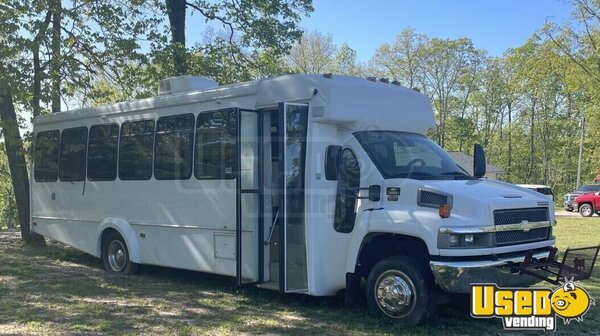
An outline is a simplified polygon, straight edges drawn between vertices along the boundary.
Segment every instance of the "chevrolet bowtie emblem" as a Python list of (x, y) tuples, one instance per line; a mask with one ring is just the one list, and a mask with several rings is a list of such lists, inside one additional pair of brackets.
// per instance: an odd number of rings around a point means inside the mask
[(521, 223), (521, 229), (525, 232), (527, 232), (531, 230), (533, 226), (534, 225), (527, 220), (522, 220)]

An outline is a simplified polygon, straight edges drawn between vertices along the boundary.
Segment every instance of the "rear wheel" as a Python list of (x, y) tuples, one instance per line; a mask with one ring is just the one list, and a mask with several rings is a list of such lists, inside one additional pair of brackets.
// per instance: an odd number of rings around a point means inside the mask
[(126, 243), (120, 234), (116, 232), (110, 232), (104, 240), (102, 251), (102, 257), (105, 269), (108, 273), (119, 274), (124, 274), (128, 275), (137, 273), (138, 265), (130, 260), (129, 254)]
[(579, 208), (579, 213), (584, 217), (590, 217), (592, 216), (594, 212), (591, 205), (589, 204), (582, 204)]
[(374, 266), (367, 279), (367, 297), (369, 312), (373, 315), (382, 317), (388, 321), (401, 323), (407, 325), (416, 325), (424, 323), (433, 313), (436, 307), (436, 293), (431, 272), (413, 258), (402, 256), (396, 256), (383, 259)]

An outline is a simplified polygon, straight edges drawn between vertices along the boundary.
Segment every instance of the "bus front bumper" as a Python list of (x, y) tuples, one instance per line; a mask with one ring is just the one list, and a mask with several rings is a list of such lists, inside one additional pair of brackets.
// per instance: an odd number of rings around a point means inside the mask
[[(527, 275), (516, 273), (511, 266), (524, 261), (525, 255), (521, 256), (505, 258), (493, 260), (462, 261), (431, 261), (430, 266), (434, 275), (436, 282), (444, 291), (452, 293), (470, 293), (472, 283), (492, 283), (502, 287), (527, 287), (532, 285), (541, 281), (540, 279)], [(545, 260), (548, 256), (549, 252), (534, 253), (533, 257), (540, 260)]]

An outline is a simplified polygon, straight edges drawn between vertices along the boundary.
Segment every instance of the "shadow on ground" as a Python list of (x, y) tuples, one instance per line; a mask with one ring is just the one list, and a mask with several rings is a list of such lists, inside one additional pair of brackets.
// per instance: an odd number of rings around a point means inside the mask
[(157, 334), (286, 334), (309, 335), (338, 334), (471, 334), (475, 335), (503, 333), (499, 320), (475, 320), (469, 317), (468, 298), (456, 296), (439, 306), (436, 317), (426, 326), (408, 329), (372, 318), (367, 315), (363, 297), (355, 307), (345, 308), (341, 297), (319, 298), (302, 295), (281, 295), (275, 292), (252, 287), (238, 289), (233, 278), (159, 267), (143, 266), (137, 276), (111, 276), (104, 273), (100, 260), (69, 247), (50, 241), (47, 247), (33, 248), (24, 246), (16, 233), (0, 233), (0, 334)]

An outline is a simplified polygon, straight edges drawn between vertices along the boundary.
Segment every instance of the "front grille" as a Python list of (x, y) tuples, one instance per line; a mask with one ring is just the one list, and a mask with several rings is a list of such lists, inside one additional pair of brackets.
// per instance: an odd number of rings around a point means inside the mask
[(525, 221), (530, 222), (543, 222), (549, 220), (548, 213), (548, 208), (544, 207), (540, 207), (536, 208), (511, 209), (495, 210), (494, 213), (494, 224), (498, 225), (519, 224)]
[(540, 228), (532, 229), (529, 231), (522, 231), (518, 230), (512, 231), (506, 231), (496, 232), (496, 243), (498, 246), (527, 243), (545, 240), (549, 237), (550, 227), (546, 227), (544, 228)]

